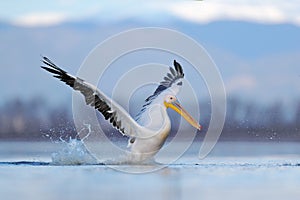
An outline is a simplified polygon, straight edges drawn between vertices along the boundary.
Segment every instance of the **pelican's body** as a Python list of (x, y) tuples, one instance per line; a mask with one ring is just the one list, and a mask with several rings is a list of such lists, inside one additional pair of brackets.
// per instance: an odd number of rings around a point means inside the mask
[[(136, 161), (145, 160), (154, 156), (160, 149), (163, 145), (169, 134), (171, 129), (171, 123), (167, 111), (166, 107), (158, 103), (154, 104), (152, 108), (141, 117), (148, 118), (142, 124), (144, 128), (144, 131), (140, 133), (139, 137), (129, 139), (129, 145), (131, 148), (131, 160)], [(156, 120), (150, 120), (154, 118)]]
[(177, 100), (176, 95), (179, 92), (182, 85), (182, 80), (184, 76), (182, 68), (174, 59), (174, 69), (170, 67), (170, 71), (152, 95), (147, 98), (140, 112), (134, 120), (125, 109), (108, 97), (94, 86), (77, 77), (72, 76), (57, 66), (51, 61), (47, 57), (43, 57), (43, 63), (48, 66), (42, 66), (42, 68), (54, 74), (54, 76), (73, 88), (74, 89), (80, 91), (84, 96), (87, 104), (93, 107), (103, 114), (104, 118), (109, 121), (112, 125), (124, 135), (129, 137), (128, 145), (131, 149), (130, 154), (131, 160), (135, 162), (141, 162), (153, 157), (160, 149), (163, 145), (169, 134), (171, 129), (171, 123), (167, 112), (167, 108), (171, 108), (183, 116), (191, 125), (200, 130), (201, 126), (181, 107)]

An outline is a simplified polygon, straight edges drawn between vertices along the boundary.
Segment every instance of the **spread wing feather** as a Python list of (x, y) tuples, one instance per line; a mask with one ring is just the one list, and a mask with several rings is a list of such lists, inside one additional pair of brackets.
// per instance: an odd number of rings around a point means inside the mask
[[(160, 94), (160, 93), (169, 88), (172, 90), (174, 90), (174, 93), (178, 93), (179, 89), (180, 86), (181, 88), (182, 82), (181, 78), (182, 80), (184, 77), (184, 75), (183, 70), (180, 64), (175, 60), (174, 60), (173, 64), (175, 68), (169, 67), (171, 74), (169, 73), (163, 78), (164, 80), (160, 82), (160, 84), (152, 95), (148, 97), (145, 101), (147, 102), (153, 99)], [(177, 84), (174, 84), (175, 83)]]
[(140, 112), (137, 114), (136, 119), (139, 120), (141, 116), (149, 105), (150, 105), (153, 100), (164, 91), (168, 89), (170, 89), (175, 96), (178, 93), (182, 86), (182, 80), (184, 77), (184, 75), (182, 67), (175, 59), (173, 63), (174, 67), (175, 68), (169, 67), (170, 72), (166, 74), (166, 75), (160, 83), (154, 93), (147, 98), (146, 97), (145, 103), (142, 108)]
[(72, 76), (65, 71), (60, 68), (56, 65), (47, 57), (43, 57), (42, 62), (47, 66), (42, 66), (40, 67), (53, 74), (54, 77), (57, 78), (71, 87), (75, 90), (79, 91), (85, 98), (86, 104), (91, 106), (100, 112), (104, 117), (107, 120), (118, 130), (124, 135), (131, 137), (135, 135), (138, 130), (143, 129), (129, 114), (126, 110), (117, 103), (108, 97), (102, 92), (93, 85), (77, 77)]

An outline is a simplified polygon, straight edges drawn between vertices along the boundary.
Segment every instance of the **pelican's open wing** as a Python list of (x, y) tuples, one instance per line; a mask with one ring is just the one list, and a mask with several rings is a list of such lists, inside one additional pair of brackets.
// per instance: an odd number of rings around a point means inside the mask
[(174, 67), (175, 68), (169, 67), (169, 71), (164, 78), (164, 80), (160, 82), (159, 86), (157, 88), (152, 95), (150, 95), (146, 100), (145, 98), (145, 103), (139, 113), (135, 117), (137, 121), (139, 121), (141, 116), (154, 99), (158, 97), (161, 93), (167, 90), (169, 90), (173, 95), (177, 95), (181, 88), (183, 83), (182, 83), (184, 76), (183, 70), (181, 65), (180, 65), (175, 59), (173, 63)]
[(178, 93), (182, 86), (182, 80), (184, 77), (183, 69), (182, 68), (180, 64), (179, 64), (175, 59), (173, 63), (174, 67), (175, 68), (169, 67), (170, 72), (165, 76), (163, 81), (160, 82), (160, 84), (152, 95), (148, 97), (145, 101), (147, 102), (155, 98), (161, 93), (167, 89), (171, 90), (174, 95), (175, 95)]
[(139, 130), (143, 128), (133, 119), (125, 109), (108, 97), (102, 92), (93, 85), (77, 77), (72, 76), (65, 71), (60, 68), (56, 65), (49, 59), (44, 56), (42, 62), (47, 66), (40, 66), (44, 69), (53, 74), (54, 77), (59, 79), (74, 89), (79, 91), (83, 94), (85, 98), (86, 104), (93, 107), (102, 113), (105, 119), (109, 121), (112, 125), (124, 135), (131, 136), (135, 135)]

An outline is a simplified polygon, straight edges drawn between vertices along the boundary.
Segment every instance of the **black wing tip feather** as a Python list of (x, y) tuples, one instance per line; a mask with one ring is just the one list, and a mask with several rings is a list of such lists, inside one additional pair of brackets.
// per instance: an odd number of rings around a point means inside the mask
[(183, 78), (184, 75), (182, 67), (175, 59), (173, 62), (173, 66), (174, 65), (176, 72), (177, 70), (178, 74), (182, 76)]
[(48, 57), (44, 56), (42, 56), (42, 60), (41, 61), (45, 66), (39, 66), (43, 69), (49, 72), (53, 75), (53, 77), (60, 79), (63, 82), (72, 87), (74, 87), (74, 85), (76, 81), (76, 79), (68, 74), (67, 72), (63, 70), (51, 61)]
[[(58, 67), (58, 66), (47, 57), (45, 56), (41, 56), (42, 58), (41, 62), (48, 66), (47, 68), (51, 67), (51, 68), (56, 70), (62, 73), (67, 74), (67, 72)], [(46, 67), (42, 66), (41, 66), (44, 70)]]

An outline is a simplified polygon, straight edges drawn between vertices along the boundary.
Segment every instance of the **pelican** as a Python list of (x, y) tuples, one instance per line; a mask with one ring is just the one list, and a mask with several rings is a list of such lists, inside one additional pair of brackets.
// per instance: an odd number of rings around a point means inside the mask
[(95, 86), (78, 77), (69, 74), (55, 64), (48, 58), (43, 56), (42, 59), (43, 65), (40, 67), (53, 74), (53, 76), (78, 91), (84, 96), (86, 104), (91, 106), (97, 110), (111, 123), (113, 127), (117, 129), (120, 133), (129, 137), (128, 144), (128, 148), (130, 148), (130, 156), (133, 161), (140, 162), (151, 159), (162, 147), (170, 132), (171, 126), (170, 118), (167, 113), (167, 109), (170, 108), (174, 110), (179, 114), (196, 129), (201, 130), (201, 126), (179, 103), (176, 96), (181, 89), (184, 76), (182, 67), (175, 59), (173, 63), (174, 67), (169, 67), (169, 71), (152, 95), (147, 98), (141, 110), (135, 118), (131, 117), (129, 113), (121, 106), (116, 102), (107, 96)]

